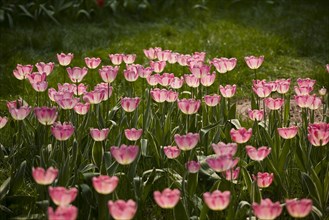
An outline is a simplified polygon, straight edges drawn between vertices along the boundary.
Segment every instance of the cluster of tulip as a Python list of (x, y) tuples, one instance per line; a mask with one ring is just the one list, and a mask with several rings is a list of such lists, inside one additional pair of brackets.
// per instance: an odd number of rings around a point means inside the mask
[[(98, 107), (103, 103), (109, 103), (115, 88), (113, 84), (119, 72), (122, 61), (126, 66), (122, 73), (128, 83), (136, 82), (139, 77), (148, 83), (148, 94), (159, 109), (152, 114), (162, 114), (161, 119), (166, 120), (170, 117), (168, 109), (163, 109), (166, 102), (173, 108), (179, 109), (182, 114), (178, 121), (168, 121), (178, 127), (174, 131), (180, 130), (170, 137), (166, 143), (157, 143), (163, 150), (157, 155), (164, 155), (163, 159), (185, 163), (186, 173), (180, 185), (172, 189), (168, 186), (161, 191), (153, 191), (153, 198), (157, 205), (164, 209), (173, 209), (185, 195), (186, 177), (196, 175), (207, 166), (220, 179), (224, 179), (233, 185), (237, 185), (240, 171), (247, 171), (243, 178), (247, 178), (249, 174), (246, 164), (253, 160), (253, 171), (251, 182), (255, 184), (254, 188), (263, 189), (270, 187), (277, 177), (281, 181), (277, 170), (265, 171), (269, 166), (266, 160), (272, 161), (284, 154), (280, 147), (276, 148), (270, 144), (279, 145), (267, 140), (263, 142), (255, 136), (260, 135), (259, 127), (270, 134), (269, 139), (276, 133), (285, 141), (293, 139), (300, 133), (307, 132), (308, 144), (315, 146), (326, 146), (329, 141), (329, 129), (328, 118), (324, 112), (322, 122), (314, 122), (314, 111), (321, 108), (325, 111), (329, 104), (325, 103), (326, 89), (320, 89), (320, 97), (310, 93), (314, 90), (315, 80), (308, 79), (298, 79), (294, 99), (304, 115), (305, 128), (300, 132), (298, 126), (289, 126), (289, 119), (283, 118), (285, 102), (290, 102), (289, 90), (291, 79), (280, 79), (275, 81), (257, 80), (257, 70), (263, 63), (265, 57), (245, 57), (246, 65), (255, 72), (252, 89), (256, 97), (255, 108), (248, 110), (248, 117), (257, 125), (249, 129), (236, 125), (229, 125), (228, 136), (214, 124), (211, 124), (211, 119), (220, 120), (216, 115), (210, 115), (210, 112), (223, 112), (231, 110), (230, 100), (236, 93), (237, 85), (218, 85), (219, 94), (203, 94), (198, 88), (206, 88), (212, 86), (216, 79), (216, 71), (222, 74), (232, 71), (237, 64), (237, 58), (214, 58), (206, 64), (206, 54), (198, 51), (191, 55), (181, 54), (159, 48), (150, 48), (143, 51), (149, 62), (149, 68), (135, 63), (136, 54), (109, 54), (113, 66), (103, 66), (97, 70), (103, 82), (95, 85), (93, 90), (89, 90), (88, 85), (81, 83), (90, 69), (97, 69), (102, 61), (100, 58), (85, 58), (86, 67), (67, 67), (66, 71), (72, 83), (58, 83), (58, 88), (48, 88), (47, 77), (54, 71), (55, 63), (46, 63), (40, 62), (36, 64), (38, 72), (33, 72), (33, 65), (17, 65), (13, 73), (18, 80), (29, 81), (33, 89), (39, 93), (47, 91), (51, 106), (38, 106), (40, 102), (36, 100), (36, 106), (31, 106), (22, 99), (6, 102), (11, 118), (16, 121), (27, 120), (32, 109), (38, 122), (50, 129), (53, 138), (58, 143), (63, 143), (71, 138), (78, 139), (79, 120), (61, 122), (66, 111), (81, 117), (91, 114), (102, 117)], [(141, 124), (137, 116), (135, 126), (129, 121), (123, 133), (128, 142), (134, 144), (118, 144), (105, 149), (105, 144), (110, 133), (110, 128), (89, 126), (89, 134), (94, 144), (90, 161), (96, 165), (92, 179), (92, 186), (99, 195), (113, 194), (119, 184), (120, 174), (109, 175), (108, 171), (114, 167), (105, 165), (105, 152), (121, 166), (131, 165), (145, 155), (137, 144), (138, 140), (146, 138), (152, 130)], [(31, 171), (36, 184), (48, 186), (48, 192), (52, 202), (58, 207), (54, 210), (50, 205), (47, 212), (49, 219), (58, 219), (73, 220), (77, 218), (79, 210), (73, 203), (79, 193), (78, 188), (74, 187), (68, 189), (57, 184), (58, 169), (51, 167), (47, 169), (35, 166)], [(286, 199), (284, 204), (267, 199), (254, 199), (256, 190), (252, 189), (251, 208), (250, 213), (261, 219), (274, 219), (281, 215), (283, 204), (293, 218), (302, 218), (308, 215), (312, 210), (313, 203), (311, 199)], [(108, 212), (114, 219), (132, 219), (136, 215), (138, 204), (135, 199), (122, 200), (116, 195), (117, 200), (107, 200)], [(233, 191), (222, 191), (214, 188), (203, 193), (203, 201), (210, 210), (217, 211), (226, 209), (230, 204)], [(128, 94), (121, 94), (120, 105), (123, 116), (135, 112), (139, 105), (147, 106), (148, 97), (133, 97), (129, 83)], [(201, 127), (213, 126), (209, 130), (216, 128), (216, 133), (223, 132), (224, 138), (209, 138), (204, 142), (206, 134), (199, 126), (197, 116), (201, 108), (202, 114)], [(189, 74), (162, 73), (168, 65), (177, 64), (189, 70)], [(72, 53), (66, 54), (57, 54), (58, 61), (61, 66), (68, 66), (74, 57)], [(180, 89), (185, 85), (189, 88), (191, 97), (181, 98)], [(97, 142), (102, 144), (100, 163), (97, 163)], [(8, 121), (8, 117), (0, 117), (0, 128), (4, 127)], [(220, 125), (224, 127), (235, 118), (228, 117), (226, 112), (226, 121)], [(109, 114), (110, 109), (106, 108), (105, 121), (110, 122)], [(207, 143), (215, 154), (207, 153)], [(98, 216), (105, 216), (100, 208)], [(221, 102), (228, 106), (220, 109)], [(137, 129), (138, 126), (143, 126), (143, 129)], [(186, 117), (186, 125), (182, 119)], [(44, 145), (55, 143), (50, 141)], [(166, 129), (163, 121), (162, 128)], [(183, 198), (182, 203), (187, 200)], [(254, 164), (259, 164), (259, 168)]]

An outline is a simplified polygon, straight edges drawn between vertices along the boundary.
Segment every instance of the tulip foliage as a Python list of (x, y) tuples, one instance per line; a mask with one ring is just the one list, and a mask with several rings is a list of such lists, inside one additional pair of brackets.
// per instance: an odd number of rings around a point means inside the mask
[[(78, 58), (71, 54), (58, 53), (56, 62), (38, 62), (35, 66), (18, 64), (12, 75), (22, 82), (22, 86), (30, 92), (7, 102), (8, 114), (0, 116), (1, 136), (10, 135), (12, 141), (1, 144), (0, 155), (2, 163), (11, 168), (9, 177), (1, 184), (0, 199), (1, 218), (20, 216), (36, 219), (168, 219), (243, 219), (254, 217), (261, 219), (287, 219), (309, 217), (315, 219), (328, 218), (329, 190), (329, 138), (328, 95), (324, 87), (317, 94), (315, 79), (298, 79), (296, 83), (287, 78), (270, 81), (257, 79), (257, 71), (261, 71), (264, 57), (248, 56), (238, 64), (250, 69), (249, 89), (251, 108), (241, 116), (237, 111), (237, 92), (241, 89), (224, 81), (224, 74), (235, 74), (234, 69), (239, 61), (235, 58), (208, 58), (204, 52), (196, 52), (192, 54), (182, 54), (159, 48), (144, 49), (144, 65), (136, 64), (136, 54), (111, 54), (107, 57), (84, 57), (85, 67), (72, 66), (71, 61)], [(18, 190), (26, 184), (31, 186), (31, 194), (22, 196)], [(300, 114), (299, 121), (289, 115), (293, 103)], [(98, 77), (98, 85), (89, 81), (90, 75), (94, 78)], [(57, 74), (55, 83), (47, 78)], [(26, 209), (16, 211), (17, 205)], [(290, 90), (291, 84), (295, 84), (294, 90)]]

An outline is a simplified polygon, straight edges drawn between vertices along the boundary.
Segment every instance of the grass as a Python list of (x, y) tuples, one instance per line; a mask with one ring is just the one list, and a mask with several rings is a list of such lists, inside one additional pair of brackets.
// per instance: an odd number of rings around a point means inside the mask
[[(237, 96), (242, 97), (249, 93), (250, 85), (244, 82), (252, 80), (251, 71), (246, 68), (243, 58), (248, 55), (265, 55), (265, 61), (259, 72), (261, 78), (272, 80), (279, 78), (286, 78), (311, 77), (317, 79), (319, 87), (329, 85), (329, 81), (325, 69), (325, 64), (329, 62), (329, 46), (327, 40), (329, 36), (329, 19), (325, 1), (317, 1), (313, 3), (294, 1), (278, 1), (270, 2), (256, 1), (252, 4), (245, 1), (221, 1), (208, 3), (207, 10), (195, 9), (177, 16), (179, 9), (166, 15), (161, 15), (151, 19), (135, 19), (135, 17), (106, 17), (102, 20), (98, 18), (93, 21), (73, 21), (63, 22), (60, 27), (48, 22), (20, 24), (11, 29), (1, 26), (0, 63), (0, 109), (5, 109), (5, 100), (14, 98), (23, 91), (21, 83), (12, 76), (12, 71), (18, 63), (31, 64), (41, 61), (47, 62), (52, 61), (57, 63), (56, 52), (73, 52), (76, 56), (71, 66), (84, 66), (83, 58), (87, 56), (100, 56), (103, 60), (102, 64), (109, 64), (108, 53), (136, 53), (138, 57), (136, 62), (146, 64), (146, 60), (143, 54), (143, 49), (157, 46), (182, 53), (192, 53), (196, 51), (207, 51), (207, 60), (216, 57), (238, 57), (238, 64), (235, 70), (228, 76), (220, 76), (222, 83), (237, 84), (240, 89)], [(50, 81), (56, 77), (56, 72), (64, 72), (64, 68), (57, 67)], [(186, 73), (181, 69), (174, 69), (174, 73), (181, 74)], [(99, 81), (99, 76), (88, 78), (93, 81)]]

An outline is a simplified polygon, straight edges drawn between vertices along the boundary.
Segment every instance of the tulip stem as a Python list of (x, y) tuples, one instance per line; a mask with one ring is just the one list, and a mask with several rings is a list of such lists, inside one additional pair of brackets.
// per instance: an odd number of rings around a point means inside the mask
[(254, 69), (254, 75), (256, 81), (257, 79), (257, 69)]
[(266, 120), (266, 112), (265, 103), (265, 99), (263, 99), (263, 105), (264, 117), (264, 121), (265, 131), (267, 126), (265, 125), (267, 125)]
[(107, 205), (106, 202), (106, 195), (98, 194), (98, 219), (101, 220), (108, 219), (108, 214), (106, 213), (108, 213), (106, 205)]

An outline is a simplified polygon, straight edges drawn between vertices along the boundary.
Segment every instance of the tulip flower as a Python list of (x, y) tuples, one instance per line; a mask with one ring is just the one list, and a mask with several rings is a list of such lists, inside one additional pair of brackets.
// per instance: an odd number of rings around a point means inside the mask
[(197, 88), (200, 84), (200, 79), (195, 76), (191, 74), (190, 75), (186, 74), (185, 73), (184, 78), (186, 83), (189, 87), (193, 88)]
[(164, 61), (152, 61), (151, 60), (150, 65), (154, 72), (159, 73), (161, 73), (164, 69), (166, 65), (166, 62)]
[(178, 98), (178, 92), (177, 92), (170, 90), (168, 92), (167, 90), (167, 95), (166, 100), (167, 102), (171, 102), (171, 103), (176, 101)]
[(179, 53), (173, 52), (172, 52), (168, 58), (168, 63), (173, 64), (177, 63), (177, 59), (179, 55)]
[(238, 167), (234, 169), (232, 169), (226, 170), (224, 173), (224, 175), (225, 179), (229, 181), (236, 180), (238, 177), (240, 172), (240, 168)]
[(61, 206), (67, 206), (72, 203), (75, 199), (78, 193), (78, 192), (77, 188), (73, 188), (67, 189), (64, 187), (51, 187), (51, 186), (47, 189), (49, 190), (49, 194), (52, 200), (56, 205)]
[(56, 102), (60, 107), (60, 108), (65, 109), (73, 109), (78, 102), (79, 102), (79, 98), (75, 98), (71, 97), (70, 98), (66, 98), (62, 97), (64, 98), (55, 98), (57, 99)]
[(236, 91), (236, 86), (235, 84), (233, 85), (226, 85), (225, 87), (221, 85), (220, 86), (220, 91), (223, 97), (226, 98), (230, 98), (234, 96)]
[(35, 83), (46, 81), (46, 77), (47, 77), (46, 73), (43, 73), (36, 72), (26, 75), (26, 77), (29, 81), (31, 85)]
[(77, 83), (81, 82), (84, 77), (85, 77), (88, 72), (88, 69), (85, 67), (81, 68), (79, 67), (75, 67), (71, 68), (69, 67), (65, 70), (67, 70), (69, 77), (70, 78), (72, 82)]
[(125, 79), (129, 82), (133, 82), (137, 80), (139, 75), (138, 74), (137, 72), (130, 70), (124, 70), (124, 75)]
[(156, 86), (159, 82), (158, 77), (159, 79), (159, 74), (153, 74), (155, 75), (151, 75), (145, 79), (147, 80), (147, 81), (150, 86)]
[(62, 53), (61, 54), (57, 54), (57, 58), (59, 62), (60, 65), (63, 66), (68, 66), (71, 62), (72, 58), (73, 60), (74, 55), (71, 53), (66, 54)]
[(329, 64), (327, 64), (326, 67), (327, 72), (329, 73)]
[(77, 114), (82, 115), (88, 114), (86, 113), (88, 112), (90, 108), (90, 104), (88, 103), (79, 103), (81, 102), (77, 103), (74, 107), (74, 110)]
[(189, 69), (192, 74), (193, 75), (198, 78), (201, 78), (205, 76), (210, 74), (210, 66), (205, 65), (199, 66), (193, 65), (195, 66), (190, 66)]
[(313, 87), (306, 86), (302, 87), (295, 86), (294, 89), (295, 92), (297, 96), (305, 96), (310, 94), (311, 91), (312, 93)]
[(113, 67), (111, 66), (103, 66), (102, 68), (98, 70), (100, 75), (100, 76), (104, 82), (108, 83), (112, 83), (115, 79), (117, 76), (119, 68), (118, 66)]
[(298, 127), (296, 126), (293, 126), (289, 127), (285, 127), (276, 129), (278, 130), (278, 134), (284, 139), (291, 139), (295, 137), (297, 135), (298, 131)]
[(82, 83), (81, 82), (78, 86), (74, 84), (72, 84), (73, 89), (72, 92), (77, 96), (79, 96), (87, 92), (87, 90), (88, 86)]
[(99, 65), (101, 63), (101, 59), (99, 58), (92, 57), (92, 58), (87, 57), (85, 58), (84, 58), (86, 65), (89, 69), (96, 69)]
[(231, 59), (225, 58), (214, 58), (212, 62), (211, 63), (216, 69), (219, 73), (225, 73), (234, 69), (237, 63), (237, 59), (235, 58), (229, 58)]
[(24, 120), (29, 114), (31, 110), (31, 107), (27, 106), (22, 106), (18, 108), (11, 108), (9, 109), (9, 113), (10, 113), (14, 120)]
[(166, 89), (162, 89), (157, 88), (150, 90), (150, 94), (153, 100), (158, 103), (162, 103), (166, 101), (168, 95), (168, 91)]
[(260, 98), (265, 98), (269, 96), (271, 94), (272, 90), (272, 86), (266, 83), (260, 84), (255, 84), (255, 82), (252, 88), (255, 94)]
[(262, 110), (253, 110), (249, 109), (248, 111), (248, 115), (251, 120), (261, 121), (263, 119), (264, 115), (264, 111)]
[(174, 78), (174, 74), (172, 73), (164, 73), (161, 75), (159, 75), (158, 80), (159, 84), (162, 86), (166, 87), (170, 85)]
[(282, 208), (279, 202), (277, 202), (273, 203), (270, 199), (266, 198), (268, 199), (262, 199), (260, 203), (261, 204), (259, 204), (255, 202), (252, 204), (252, 208), (254, 213), (257, 218), (264, 220), (272, 220), (276, 218), (281, 215), (282, 209)]
[(301, 87), (313, 87), (315, 85), (316, 81), (317, 80), (313, 80), (309, 78), (298, 78), (297, 81), (298, 86)]
[(9, 101), (7, 103), (7, 107), (9, 111), (12, 108), (19, 108), (24, 107), (22, 106), (28, 107), (28, 103), (25, 100), (21, 99), (17, 99), (19, 100)]
[(37, 67), (38, 71), (40, 74), (45, 73), (47, 76), (51, 74), (54, 68), (55, 64), (56, 63), (51, 62), (47, 63), (42, 62), (38, 62), (35, 66)]
[(187, 169), (189, 173), (196, 173), (200, 170), (201, 166), (200, 162), (196, 161), (189, 161), (185, 164)]
[(57, 108), (55, 107), (50, 107), (50, 108), (43, 106), (45, 107), (36, 107), (34, 108), (34, 112), (36, 116), (36, 117), (41, 124), (46, 125), (52, 125), (55, 121), (58, 115)]
[(326, 95), (327, 91), (327, 89), (323, 87), (319, 90), (319, 95), (324, 96)]
[(1, 117), (0, 115), (0, 129), (1, 129), (7, 124), (8, 120), (8, 118), (6, 117)]
[(277, 99), (272, 98), (268, 97), (270, 98), (265, 98), (264, 100), (266, 107), (270, 109), (271, 110), (278, 110), (282, 107), (284, 103), (284, 99), (280, 98), (275, 98)]
[(190, 115), (197, 113), (198, 109), (199, 110), (201, 103), (201, 101), (199, 100), (191, 99), (187, 99), (183, 98), (185, 99), (177, 100), (177, 101), (179, 109), (185, 114)]
[(123, 60), (123, 56), (125, 55), (122, 54), (109, 54), (109, 57), (113, 65), (119, 65), (121, 64)]
[(78, 208), (75, 208), (77, 207), (70, 205), (72, 206), (60, 206), (54, 211), (52, 207), (48, 207), (48, 220), (76, 220), (78, 216)]
[(104, 99), (105, 96), (107, 92), (104, 90), (93, 90), (95, 91), (87, 92), (83, 95), (83, 100), (88, 103), (93, 104), (97, 104), (101, 103)]
[(270, 186), (273, 181), (274, 177), (274, 174), (273, 173), (269, 173), (265, 172), (263, 173), (259, 172), (258, 171), (257, 176), (254, 176), (253, 174), (253, 179), (256, 180), (257, 184), (258, 187), (261, 188), (266, 188)]
[(206, 105), (208, 106), (213, 107), (219, 104), (221, 99), (221, 96), (216, 94), (212, 95), (208, 95), (204, 96), (204, 100)]
[(71, 122), (64, 122), (63, 124), (60, 122), (54, 122), (52, 126), (51, 127), (51, 132), (56, 139), (60, 141), (64, 141), (69, 139), (72, 135), (74, 133), (74, 129), (75, 129)]
[(109, 100), (107, 99), (112, 96), (113, 87), (108, 84), (103, 82), (104, 83), (100, 83), (95, 86), (94, 87), (94, 92), (97, 92), (104, 93), (104, 96), (103, 101)]
[(140, 100), (140, 98), (139, 97), (131, 98), (127, 97), (125, 97), (121, 99), (121, 105), (124, 111), (128, 112), (132, 112), (138, 107)]
[(210, 74), (204, 75), (201, 77), (201, 81), (200, 81), (203, 86), (207, 87), (211, 86), (215, 81), (216, 77), (216, 75), (214, 71), (213, 74)]
[(270, 153), (271, 152), (271, 148), (270, 148), (263, 146), (257, 149), (255, 147), (248, 145), (247, 144), (246, 149), (247, 155), (249, 156), (251, 160), (260, 161), (264, 160)]
[(323, 146), (329, 143), (329, 123), (325, 123), (322, 122), (320, 123), (309, 124), (308, 127), (308, 136), (307, 134), (308, 139), (313, 146)]
[(141, 135), (142, 135), (143, 131), (142, 129), (137, 129), (133, 128), (131, 129), (125, 129), (124, 132), (126, 138), (131, 141), (138, 141), (136, 140), (140, 139)]
[(235, 143), (231, 143), (225, 144), (224, 142), (220, 142), (217, 144), (213, 144), (211, 145), (214, 151), (217, 156), (227, 155), (234, 156), (236, 154), (237, 150), (237, 144)]
[(167, 61), (169, 59), (171, 52), (170, 50), (160, 50), (162, 51), (157, 51), (156, 53), (156, 57), (157, 57), (159, 61)]
[(262, 64), (264, 60), (264, 56), (256, 57), (252, 56), (248, 56), (244, 58), (246, 63), (250, 69), (258, 69)]
[(123, 55), (123, 60), (126, 64), (130, 64), (134, 63), (136, 58), (136, 54), (127, 54)]
[(122, 165), (126, 165), (132, 163), (136, 158), (138, 154), (139, 150), (138, 146), (133, 145), (129, 145), (129, 146), (123, 144), (119, 147), (113, 146), (110, 148), (110, 151), (112, 155), (118, 163)]
[(90, 134), (93, 140), (96, 141), (104, 141), (107, 137), (109, 133), (109, 128), (105, 128), (100, 130), (101, 129), (91, 128), (90, 129)]
[(222, 155), (218, 156), (211, 156), (206, 159), (206, 161), (210, 168), (214, 170), (216, 172), (223, 172), (231, 169), (235, 167), (239, 161), (239, 158), (234, 159), (231, 155)]
[(92, 183), (94, 188), (98, 193), (106, 195), (111, 193), (114, 191), (118, 184), (119, 180), (119, 178), (115, 176), (111, 177), (106, 175), (100, 175), (100, 176), (92, 178)]
[(153, 48), (148, 48), (150, 49), (144, 49), (143, 51), (145, 55), (148, 59), (153, 60), (157, 58), (157, 50)]
[(127, 202), (123, 200), (119, 200), (115, 201), (110, 200), (108, 203), (108, 207), (110, 215), (116, 220), (132, 220), (137, 211), (137, 203), (132, 200), (128, 200)]
[(189, 133), (185, 135), (183, 135), (175, 134), (174, 139), (177, 145), (181, 150), (186, 151), (190, 150), (196, 147), (197, 144), (200, 138), (200, 137), (199, 133)]
[(303, 199), (299, 200), (295, 199), (286, 199), (286, 207), (288, 212), (292, 217), (297, 218), (304, 218), (308, 215), (309, 215), (312, 210), (312, 206), (313, 204), (312, 200), (308, 199)]
[(175, 89), (179, 89), (183, 86), (184, 80), (184, 78), (183, 77), (179, 78), (180, 77), (174, 77), (170, 85), (171, 87), (171, 88)]
[(282, 79), (281, 80), (277, 80), (277, 92), (280, 94), (284, 94), (288, 92), (289, 90), (291, 80), (289, 79), (286, 80)]
[(75, 84), (66, 83), (62, 84), (58, 83), (57, 86), (58, 84), (58, 92), (63, 92), (74, 93), (74, 92), (76, 89)]
[(230, 132), (231, 139), (235, 142), (239, 144), (245, 143), (251, 138), (252, 134), (252, 129), (250, 128), (247, 130), (246, 128), (242, 127), (238, 129), (237, 130), (233, 128), (232, 128)]
[(162, 191), (163, 192), (157, 191), (156, 191), (153, 193), (154, 199), (158, 205), (162, 208), (166, 209), (170, 209), (175, 207), (179, 201), (180, 197), (180, 192), (178, 189), (174, 189), (172, 190), (168, 188), (167, 188)]
[(165, 155), (168, 157), (166, 158), (173, 159), (177, 158), (180, 154), (181, 150), (176, 146), (166, 146), (163, 148)]
[(52, 184), (57, 177), (58, 173), (58, 169), (51, 167), (49, 167), (46, 171), (44, 168), (40, 167), (33, 167), (32, 170), (32, 174), (33, 178), (37, 184), (42, 185), (48, 185)]
[(177, 57), (177, 62), (178, 62), (180, 66), (188, 66), (188, 61), (191, 57), (190, 55), (186, 55), (182, 54)]
[(204, 201), (211, 210), (216, 211), (220, 211), (226, 209), (230, 202), (230, 198), (231, 194), (230, 191), (226, 191), (222, 192), (218, 190), (216, 190), (212, 192), (207, 192), (203, 194), (203, 199)]
[(30, 74), (32, 72), (33, 68), (33, 66), (31, 65), (25, 65), (17, 64), (16, 68), (13, 72), (13, 74), (18, 80), (22, 80), (26, 78), (26, 76)]
[(147, 78), (153, 73), (153, 68), (149, 67), (145, 67), (147, 68), (140, 69), (138, 72), (139, 77), (146, 79)]

